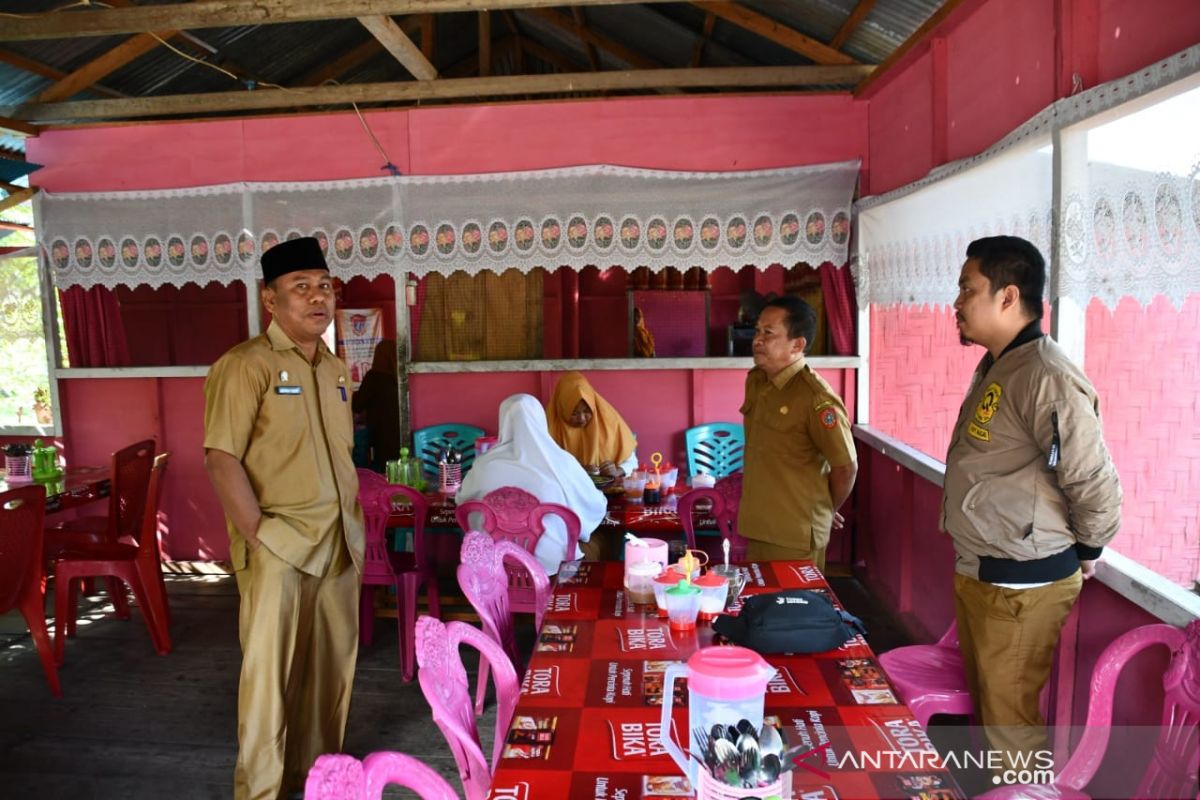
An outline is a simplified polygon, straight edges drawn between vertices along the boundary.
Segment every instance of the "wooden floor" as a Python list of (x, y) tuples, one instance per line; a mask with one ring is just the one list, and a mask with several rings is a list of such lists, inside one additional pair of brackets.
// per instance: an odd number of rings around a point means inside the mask
[[(174, 650), (166, 657), (156, 656), (138, 609), (128, 621), (115, 618), (102, 595), (81, 606), (78, 637), (67, 641), (66, 661), (60, 671), (64, 697), (56, 700), (50, 693), (20, 614), (0, 615), (0, 798), (131, 800), (214, 800), (230, 797), (236, 749), (236, 696), (240, 654), (237, 637), (237, 592), (231, 575), (215, 574), (173, 574), (168, 577)], [(395, 621), (379, 619), (373, 645), (360, 651), (345, 748), (356, 756), (387, 748), (413, 754), (437, 769), (458, 789), (455, 767), (416, 682), (405, 684), (399, 674)], [(903, 642), (887, 614), (855, 580), (835, 577), (830, 582), (847, 607), (867, 620), (873, 646), (880, 652)], [(491, 705), (479, 727), (489, 754), (495, 710)], [(386, 797), (412, 797), (393, 787)], [(532, 631), (527, 627), (519, 638), (532, 642)]]

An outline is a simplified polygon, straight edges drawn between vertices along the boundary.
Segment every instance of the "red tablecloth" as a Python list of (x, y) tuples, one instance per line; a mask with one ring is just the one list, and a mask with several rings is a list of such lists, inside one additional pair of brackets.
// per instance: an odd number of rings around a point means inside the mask
[[(703, 623), (695, 633), (681, 635), (645, 608), (628, 606), (622, 587), (623, 565), (615, 562), (584, 562), (575, 576), (560, 582), (531, 659), (505, 751), (494, 777), (490, 798), (568, 798), (644, 800), (691, 796), (686, 780), (658, 743), (662, 673), (669, 662), (683, 660), (712, 641), (712, 629)], [(805, 744), (813, 748), (793, 773), (793, 797), (816, 798), (962, 798), (950, 773), (927, 767), (935, 753), (925, 734), (904, 705), (898, 703), (869, 646), (860, 637), (827, 654), (768, 657), (779, 670), (767, 689), (766, 715), (778, 719), (790, 745)], [(822, 575), (808, 562), (749, 563), (751, 578), (745, 593), (804, 587), (832, 594)], [(687, 702), (685, 689), (675, 698), (675, 738), (686, 743)], [(864, 769), (863, 756), (875, 760)]]

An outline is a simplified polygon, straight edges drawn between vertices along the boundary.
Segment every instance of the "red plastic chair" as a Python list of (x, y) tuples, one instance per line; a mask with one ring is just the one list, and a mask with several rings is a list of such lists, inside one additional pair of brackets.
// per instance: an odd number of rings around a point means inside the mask
[[(64, 656), (65, 636), (75, 636), (79, 579), (104, 576), (122, 581), (132, 589), (157, 653), (164, 656), (171, 651), (168, 602), (161, 570), (157, 537), (159, 501), (169, 454), (164, 453), (154, 458), (149, 480), (147, 497), (143, 499), (142, 524), (132, 540), (124, 538), (118, 541), (81, 541), (59, 552), (54, 561), (56, 623), (54, 644), (56, 661), (61, 664)], [(125, 590), (122, 586), (115, 594), (124, 595)]]
[[(495, 765), (499, 760), (514, 713), (519, 692), (518, 680), (514, 667), (501, 647), (482, 631), (462, 622), (445, 623), (423, 615), (417, 622), (417, 656), (420, 666), (418, 677), (422, 692), (432, 708), (433, 718), (445, 737), (456, 762), (467, 800), (483, 800), (487, 797)], [(481, 662), (488, 660), (496, 689), (497, 711), (492, 766), (488, 766), (477, 729), (466, 672), (458, 649), (463, 643), (478, 649)]]
[(42, 554), (44, 513), (47, 493), (42, 486), (30, 485), (0, 493), (0, 615), (18, 607), (26, 621), (53, 695), (60, 698), (62, 694), (45, 618), (45, 575)]
[(879, 661), (900, 697), (923, 727), (927, 728), (931, 717), (937, 714), (971, 715), (973, 711), (972, 701), (967, 684), (963, 659), (959, 647), (956, 623), (952, 623), (947, 631), (936, 644), (900, 647), (880, 654)]
[[(458, 524), (463, 531), (482, 530), (498, 541), (509, 541), (534, 554), (539, 538), (543, 535), (545, 516), (554, 515), (563, 520), (567, 534), (567, 541), (562, 561), (574, 560), (581, 526), (578, 516), (566, 506), (555, 503), (542, 503), (531, 493), (516, 487), (502, 487), (490, 492), (481, 499), (466, 501), (458, 505), (455, 512)], [(535, 590), (529, 573), (523, 566), (505, 563), (512, 611), (537, 614), (539, 610)], [(483, 516), (482, 525), (472, 526), (470, 520), (471, 513), (479, 513)]]
[(709, 500), (712, 504), (711, 515), (716, 520), (721, 537), (730, 541), (730, 559), (740, 561), (746, 559), (747, 540), (737, 532), (737, 521), (742, 485), (742, 473), (738, 472), (718, 480), (713, 488), (704, 488), (692, 489), (679, 498), (677, 510), (687, 541), (688, 549), (696, 549), (693, 510), (700, 500)]
[[(148, 439), (137, 442), (114, 452), (111, 458), (111, 478), (108, 513), (104, 516), (85, 516), (47, 528), (43, 552), (52, 561), (61, 550), (87, 542), (114, 543), (123, 538), (130, 542), (138, 542), (156, 449), (155, 440)], [(130, 617), (126, 593), (115, 578), (108, 582), (111, 599), (117, 616), (126, 618)]]
[(1132, 797), (1143, 798), (1176, 798), (1196, 796), (1200, 758), (1200, 620), (1194, 620), (1183, 630), (1164, 624), (1147, 625), (1130, 630), (1110, 643), (1100, 656), (1092, 676), (1089, 707), (1085, 730), (1077, 746), (1051, 785), (1001, 787), (980, 796), (990, 798), (1089, 798), (1084, 790), (1092, 780), (1105, 756), (1113, 722), (1113, 700), (1120, 672), (1133, 656), (1151, 646), (1164, 645), (1171, 650), (1171, 658), (1163, 678), (1165, 703), (1152, 758)]
[(308, 772), (304, 795), (305, 800), (382, 800), (385, 787), (395, 785), (412, 790), (422, 800), (458, 800), (458, 795), (445, 779), (430, 767), (413, 757), (398, 752), (384, 751), (370, 754), (362, 760), (343, 754), (327, 754), (319, 757)]
[[(440, 607), (436, 577), (426, 555), (424, 532), (429, 513), (428, 502), (418, 491), (406, 486), (389, 484), (376, 473), (359, 469), (359, 500), (364, 512), (366, 535), (362, 582), (364, 588), (360, 601), (360, 645), (369, 646), (373, 640), (374, 614), (374, 596), (366, 587), (379, 586), (394, 586), (396, 591), (400, 659), (403, 679), (409, 682), (415, 673), (414, 642), (418, 588), (424, 584), (430, 613), (440, 617)], [(387, 524), (399, 496), (413, 507), (413, 552), (395, 553), (389, 548), (386, 538)]]
[[(531, 577), (535, 600), (535, 626), (540, 629), (551, 593), (550, 581), (543, 568), (533, 555), (511, 542), (505, 541), (495, 542), (485, 533), (471, 531), (464, 537), (457, 574), (459, 584), (466, 598), (479, 615), (483, 629), (502, 647), (515, 667), (519, 670), (521, 661), (517, 652), (514, 622), (505, 574), (506, 562), (511, 561), (524, 568)], [(485, 660), (479, 666), (475, 707), (476, 714), (482, 714), (489, 666)]]

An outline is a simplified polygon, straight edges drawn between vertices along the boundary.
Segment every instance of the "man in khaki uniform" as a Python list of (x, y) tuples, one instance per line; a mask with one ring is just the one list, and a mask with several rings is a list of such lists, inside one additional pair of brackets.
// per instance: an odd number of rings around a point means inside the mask
[(742, 410), (746, 437), (743, 484), (738, 521), (738, 532), (748, 540), (748, 558), (756, 560), (811, 560), (824, 571), (826, 549), (832, 528), (843, 526), (837, 510), (852, 491), (857, 471), (856, 454), (844, 405), (828, 384), (806, 365), (804, 355), (817, 327), (814, 310), (798, 297), (786, 296), (770, 301), (759, 315), (753, 347), (754, 368), (748, 373)]
[(1038, 698), (1048, 677), (1062, 626), (1102, 550), (1119, 528), (1122, 495), (1118, 477), (1104, 442), (1096, 393), (1086, 376), (1041, 329), (1046, 266), (1035, 246), (1018, 237), (998, 236), (973, 241), (968, 247), (954, 306), (961, 342), (987, 348), (959, 413), (947, 454), (941, 527), (952, 536), (956, 553), (955, 589), (957, 629), (969, 690), (992, 747), (1004, 754), (1007, 769), (1044, 769), (1053, 764)]
[(234, 780), (236, 800), (266, 800), (299, 795), (308, 769), (320, 753), (341, 751), (357, 656), (359, 586), (364, 547), (363, 517), (357, 503), (358, 482), (351, 456), (353, 441), (349, 374), (320, 338), (334, 316), (333, 286), (318, 242), (310, 237), (283, 242), (262, 255), (264, 307), (274, 316), (266, 332), (229, 350), (211, 369), (205, 383), (205, 464), (225, 513), (240, 596), (239, 632), (243, 655), (238, 704), (239, 750)]

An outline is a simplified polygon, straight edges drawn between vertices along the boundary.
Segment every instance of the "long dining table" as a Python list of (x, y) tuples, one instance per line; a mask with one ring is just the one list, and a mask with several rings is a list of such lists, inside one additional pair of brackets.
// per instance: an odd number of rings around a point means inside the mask
[[(52, 481), (38, 481), (33, 484), (43, 487), (47, 493), (46, 514), (69, 510), (108, 497), (111, 489), (111, 479), (109, 467), (67, 467), (62, 476)], [(0, 479), (0, 492), (28, 485), (31, 483), (10, 482)]]
[[(701, 622), (693, 633), (674, 632), (652, 607), (631, 605), (623, 588), (622, 562), (576, 562), (564, 565), (522, 681), (520, 697), (488, 795), (495, 800), (550, 798), (653, 800), (694, 796), (685, 776), (661, 745), (659, 738), (664, 669), (673, 661), (686, 661), (697, 649), (715, 643), (711, 626)], [(766, 660), (778, 670), (767, 686), (765, 717), (778, 725), (789, 746), (801, 745), (792, 774), (792, 798), (964, 798), (949, 771), (934, 768), (937, 754), (924, 731), (892, 689), (866, 640), (858, 635), (836, 650), (817, 654), (766, 655)], [(825, 578), (809, 561), (745, 562), (750, 576), (742, 595), (798, 588), (824, 593), (837, 602)], [(686, 747), (687, 696), (685, 687), (674, 692), (673, 736)]]

